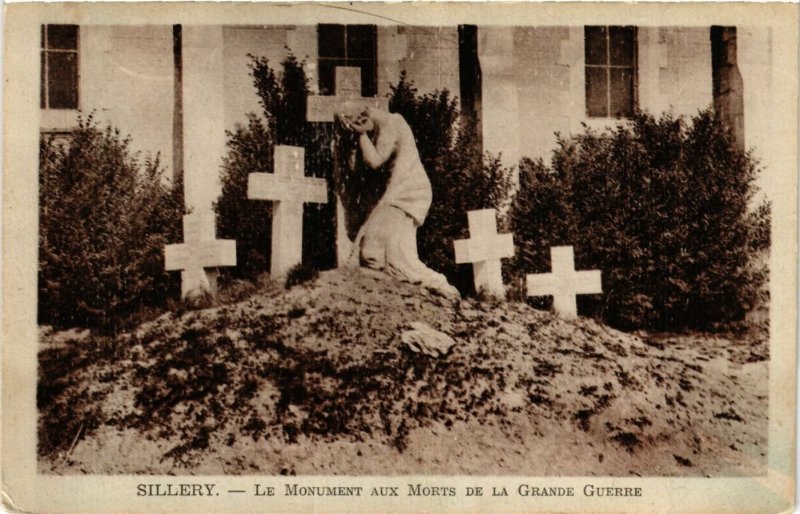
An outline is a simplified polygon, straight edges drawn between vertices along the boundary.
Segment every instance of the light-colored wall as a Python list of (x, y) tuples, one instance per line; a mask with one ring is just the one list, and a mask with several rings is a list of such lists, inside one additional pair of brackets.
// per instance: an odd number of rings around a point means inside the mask
[(582, 61), (583, 47), (574, 48), (570, 40), (572, 29), (565, 27), (479, 27), (479, 56), (482, 70), (483, 120), (484, 149), (493, 153), (502, 153), (506, 165), (516, 164), (521, 156), (546, 157), (554, 147), (556, 133), (569, 134), (574, 117), (574, 88), (579, 85), (573, 76), (573, 66)]
[(252, 61), (248, 54), (267, 58), (271, 67), (277, 71), (282, 69), (281, 64), (288, 54), (287, 47), (300, 60), (306, 60), (306, 71), (313, 91), (317, 88), (316, 66), (317, 54), (316, 25), (299, 26), (247, 26), (223, 27), (224, 47), (225, 127), (230, 130), (238, 123), (245, 123), (247, 113), (262, 114), (248, 66)]
[[(172, 26), (80, 26), (80, 68), (79, 101), (80, 110), (86, 114), (94, 112), (96, 118), (102, 125), (111, 124), (132, 137), (132, 150), (153, 154), (161, 152), (161, 161), (168, 169), (172, 168), (173, 74)], [(41, 128), (46, 131), (66, 131), (76, 124), (77, 111), (65, 110), (42, 110)]]
[[(776, 126), (775, 106), (773, 86), (782, 80), (775, 75), (779, 72), (773, 54), (773, 38), (772, 29), (768, 27), (737, 27), (737, 60), (743, 83), (744, 101), (745, 145), (752, 150), (761, 167), (767, 170), (766, 175), (784, 172), (791, 176), (793, 170), (781, 170), (783, 150), (775, 141), (785, 141), (785, 138), (776, 136), (776, 133), (786, 128)], [(756, 184), (761, 188), (761, 193), (754, 199), (754, 203), (760, 200), (765, 192), (772, 198), (776, 198), (783, 192), (779, 190), (768, 191), (770, 187), (774, 188), (778, 181), (767, 182), (763, 173)], [(794, 72), (784, 68), (779, 71), (786, 74), (783, 80), (797, 80), (790, 75)]]
[(225, 127), (225, 91), (222, 79), (224, 73), (223, 36), (222, 26), (183, 26), (182, 58), (183, 72), (183, 139), (185, 204), (195, 213), (209, 212), (221, 192), (220, 167), (226, 150)]
[[(582, 133), (582, 123), (598, 130), (623, 123), (614, 119), (587, 118), (585, 108), (584, 47), (583, 27), (502, 27), (480, 26), (479, 31), (479, 55), (483, 77), (483, 128), (484, 148), (493, 153), (502, 153), (506, 165), (515, 165), (522, 156), (549, 159), (556, 143), (556, 132), (566, 136)], [(640, 107), (655, 114), (667, 111), (677, 115), (691, 115), (712, 104), (711, 53), (708, 27), (688, 28), (671, 28), (645, 27), (639, 29), (639, 56), (638, 71)]]
[(378, 96), (387, 96), (391, 94), (390, 86), (397, 85), (401, 71), (405, 70), (421, 94), (437, 90), (448, 89), (453, 97), (459, 96), (459, 72), (458, 31), (457, 27), (379, 26), (377, 35), (378, 65)]
[[(667, 111), (674, 114), (691, 116), (702, 110), (712, 106), (713, 100), (710, 27), (662, 27), (657, 29), (658, 39), (653, 38), (655, 29), (649, 29), (647, 33), (649, 37), (644, 46), (655, 46), (659, 62), (657, 80), (658, 90), (651, 100), (642, 106), (656, 114)], [(647, 77), (652, 80), (656, 77)]]

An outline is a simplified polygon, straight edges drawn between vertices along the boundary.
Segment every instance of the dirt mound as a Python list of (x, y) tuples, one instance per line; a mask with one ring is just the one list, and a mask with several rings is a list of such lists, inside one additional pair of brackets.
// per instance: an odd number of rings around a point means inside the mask
[[(637, 337), (582, 319), (572, 323), (522, 304), (469, 300), (454, 302), (376, 273), (353, 270), (325, 272), (315, 282), (284, 290), (275, 286), (235, 305), (164, 316), (116, 339), (44, 337), (40, 354), (39, 419), (40, 471), (62, 473), (191, 473), (352, 474), (367, 473), (681, 475), (742, 475), (762, 472), (766, 464), (767, 390), (766, 342), (709, 337)], [(413, 322), (425, 322), (457, 341), (446, 356), (435, 358), (409, 351), (401, 342), (401, 332)]]

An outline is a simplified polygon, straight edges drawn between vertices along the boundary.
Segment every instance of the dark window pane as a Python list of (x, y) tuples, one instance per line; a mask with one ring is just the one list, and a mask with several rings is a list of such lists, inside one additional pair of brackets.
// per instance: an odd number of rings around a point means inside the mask
[(46, 76), (45, 69), (45, 65), (46, 53), (41, 51), (40, 71), (41, 69), (40, 78), (40, 108), (46, 108), (45, 83)]
[(42, 25), (40, 31), (40, 45), (43, 50), (45, 47), (45, 25)]
[(341, 58), (345, 58), (345, 46), (344, 25), (319, 24), (318, 29), (318, 55), (322, 58), (328, 57)]
[(361, 66), (361, 95), (367, 97), (372, 97), (377, 95), (376, 73), (375, 64), (373, 60), (365, 63), (352, 64)]
[(338, 94), (335, 90), (335, 68), (345, 66), (361, 68), (361, 94), (365, 96), (375, 96), (377, 92), (376, 71), (376, 25), (328, 25), (322, 24), (318, 26), (319, 43), (319, 88), (320, 94), (327, 95)]
[(633, 68), (610, 68), (611, 78), (611, 115), (618, 118), (623, 117), (631, 117), (633, 113), (634, 99), (633, 79), (634, 80)]
[(78, 49), (78, 25), (47, 25), (47, 47), (50, 49)]
[(56, 109), (76, 109), (78, 106), (78, 66), (77, 53), (71, 52), (47, 52), (48, 68), (48, 85), (49, 107)]
[(608, 68), (600, 67), (586, 67), (586, 101), (587, 115), (590, 117), (604, 117), (608, 116), (607, 102), (608, 98), (607, 83), (607, 74)]
[(586, 64), (607, 64), (607, 46), (606, 27), (602, 26), (585, 26), (585, 54)]
[(333, 95), (335, 86), (334, 62), (329, 60), (320, 60), (319, 63), (318, 75), (319, 81), (319, 93), (322, 95)]
[(376, 31), (376, 27), (371, 25), (349, 25), (346, 27), (347, 51), (347, 56), (349, 59), (353, 58), (360, 59), (368, 59), (372, 60), (375, 56)]
[(609, 35), (610, 39), (610, 64), (615, 65), (634, 66), (635, 34), (634, 27), (626, 26), (628, 27), (610, 27)]

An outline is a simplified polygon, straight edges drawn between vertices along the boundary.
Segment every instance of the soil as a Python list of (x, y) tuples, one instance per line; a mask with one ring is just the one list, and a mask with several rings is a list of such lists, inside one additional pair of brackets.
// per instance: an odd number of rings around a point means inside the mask
[[(117, 338), (96, 337), (87, 333), (42, 331), (39, 390), (39, 470), (44, 473), (251, 474), (422, 474), (664, 476), (748, 476), (766, 473), (769, 341), (763, 336), (625, 334), (588, 319), (569, 321), (523, 304), (483, 299), (450, 300), (374, 272), (347, 270), (324, 272), (315, 280), (286, 289), (272, 284), (240, 303), (165, 315)], [(400, 333), (414, 321), (427, 323), (457, 341), (446, 356), (436, 357), (413, 353), (401, 344)]]

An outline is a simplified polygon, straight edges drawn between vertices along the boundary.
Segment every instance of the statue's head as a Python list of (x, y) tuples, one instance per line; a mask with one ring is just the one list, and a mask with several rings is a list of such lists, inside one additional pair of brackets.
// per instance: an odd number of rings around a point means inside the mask
[(375, 122), (373, 109), (371, 107), (367, 107), (356, 117), (355, 122), (365, 128), (367, 132), (374, 130), (375, 126)]
[(370, 108), (359, 111), (350, 111), (350, 112), (345, 111), (337, 114), (337, 118), (341, 120), (346, 120), (350, 123), (363, 127), (364, 127), (365, 131), (369, 132), (374, 130), (376, 123), (373, 117), (374, 112), (371, 112)]

